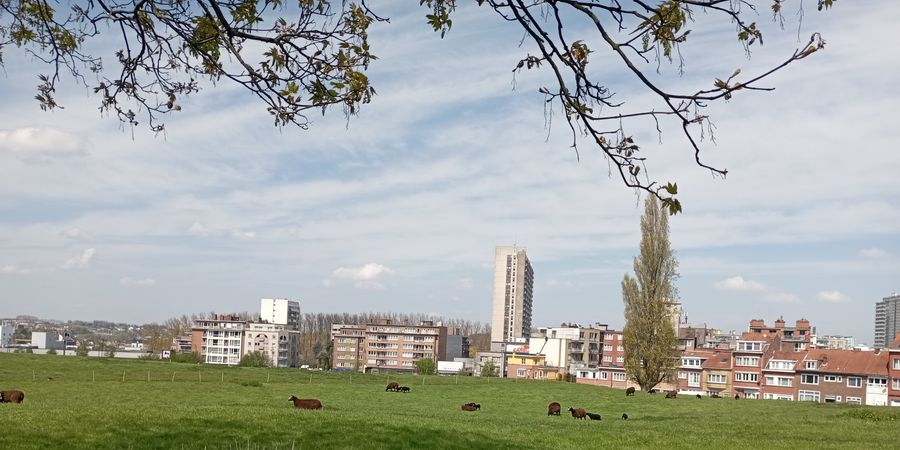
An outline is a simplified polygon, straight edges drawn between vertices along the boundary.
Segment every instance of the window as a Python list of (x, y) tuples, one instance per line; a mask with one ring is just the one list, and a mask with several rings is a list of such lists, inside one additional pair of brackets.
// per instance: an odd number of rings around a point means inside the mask
[(608, 378), (608, 372), (606, 371), (601, 371), (600, 374), (600, 379), (605, 380), (609, 379)]
[(616, 381), (626, 381), (626, 375), (625, 373), (615, 372), (613, 374), (613, 380)]
[(765, 393), (764, 395), (764, 399), (785, 400), (792, 401), (794, 396), (790, 395), (778, 394), (769, 393)]
[(798, 401), (807, 401), (820, 402), (820, 393), (817, 391), (806, 391), (800, 390), (798, 393)]
[(900, 390), (900, 379), (894, 378), (896, 379), (892, 379), (892, 389), (896, 390)]
[(882, 387), (886, 387), (887, 383), (887, 378), (869, 377), (868, 380), (868, 385), (871, 386)]
[(624, 357), (618, 356), (620, 357), (616, 357), (616, 362), (619, 363), (624, 363)]
[(819, 384), (819, 377), (818, 375), (810, 374), (804, 374), (802, 375), (801, 376), (801, 384), (808, 384), (815, 385)]
[(517, 374), (516, 372), (517, 377), (525, 377), (526, 375), (526, 369), (522, 368), (518, 368), (520, 369), (517, 369)]
[(617, 347), (617, 351), (622, 352), (624, 351), (624, 347), (622, 345), (618, 345)]
[(842, 382), (842, 376), (832, 375), (824, 375), (823, 377), (825, 382)]
[(610, 362), (612, 361), (612, 357), (607, 355), (605, 356), (603, 356), (603, 361), (606, 362)]
[(703, 362), (699, 359), (693, 358), (682, 358), (682, 366), (687, 366), (700, 367), (702, 363)]
[(825, 395), (824, 402), (827, 403), (837, 403), (841, 402), (841, 396), (837, 396), (830, 395), (826, 396)]
[(603, 350), (604, 352), (608, 352), (612, 351), (612, 345), (606, 344), (603, 346)]
[(795, 361), (783, 360), (770, 360), (768, 363), (767, 368), (771, 370), (792, 370), (795, 364)]
[(900, 370), (900, 358), (894, 358), (893, 361), (893, 369), (898, 370)]
[(762, 342), (754, 341), (739, 341), (737, 344), (737, 351), (762, 351)]
[(795, 343), (794, 346), (794, 351), (798, 352), (802, 351), (806, 349), (806, 343)]
[(848, 395), (847, 399), (847, 403), (850, 404), (860, 405), (861, 403), (861, 398), (859, 397), (849, 397)]
[[(850, 387), (860, 387), (862, 386), (861, 379), (860, 377), (848, 377), (847, 386)], [(848, 397), (848, 403), (849, 401), (849, 397)]]
[(766, 384), (770, 386), (775, 386), (792, 387), (792, 378), (790, 377), (766, 376)]
[(737, 356), (735, 359), (735, 366), (755, 367), (759, 367), (759, 357)]
[(712, 383), (723, 384), (727, 383), (727, 379), (726, 375), (722, 374), (708, 374), (708, 375), (707, 379), (708, 383)]
[(758, 374), (750, 372), (735, 372), (735, 381), (752, 382), (758, 382)]
[(817, 361), (813, 360), (814, 361), (805, 361), (805, 368), (808, 370), (813, 370), (817, 369)]
[(700, 385), (700, 373), (692, 372), (688, 374), (688, 386), (693, 387), (699, 387)]
[[(681, 379), (687, 379), (687, 373), (683, 371), (678, 371), (678, 378)], [(897, 381), (899, 380), (894, 380)]]

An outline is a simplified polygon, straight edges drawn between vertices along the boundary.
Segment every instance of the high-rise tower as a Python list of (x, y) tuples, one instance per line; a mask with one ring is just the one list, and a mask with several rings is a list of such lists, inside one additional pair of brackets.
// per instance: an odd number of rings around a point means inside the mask
[(504, 342), (511, 342), (518, 338), (529, 338), (531, 327), (533, 292), (533, 270), (526, 254), (525, 249), (514, 246), (496, 246), (495, 253), (491, 341), (491, 350), (496, 351), (502, 351)]
[(886, 297), (880, 302), (876, 303), (874, 341), (873, 346), (877, 349), (885, 348), (890, 345), (898, 333), (900, 333), (900, 294), (894, 293), (890, 296)]

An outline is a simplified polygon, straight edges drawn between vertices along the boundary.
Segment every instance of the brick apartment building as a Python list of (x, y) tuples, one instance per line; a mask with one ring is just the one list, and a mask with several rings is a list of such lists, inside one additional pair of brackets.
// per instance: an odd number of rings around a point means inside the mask
[(898, 334), (888, 348), (889, 358), (888, 370), (890, 381), (888, 396), (889, 405), (894, 406), (900, 406), (900, 334)]
[(389, 320), (381, 320), (374, 323), (359, 325), (336, 325), (332, 328), (333, 348), (332, 368), (340, 370), (356, 370), (369, 372), (382, 370), (403, 371), (414, 371), (418, 360), (429, 358), (436, 362), (447, 358), (448, 331), (448, 327), (429, 321), (423, 321), (416, 325), (394, 323)]

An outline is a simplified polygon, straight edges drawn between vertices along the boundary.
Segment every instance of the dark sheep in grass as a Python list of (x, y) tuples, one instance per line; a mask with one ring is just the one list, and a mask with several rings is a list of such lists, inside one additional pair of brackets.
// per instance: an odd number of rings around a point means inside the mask
[(709, 396), (712, 398), (721, 398), (719, 394), (718, 393), (714, 393)]
[(628, 387), (625, 392), (626, 392), (626, 396), (634, 396), (636, 391), (635, 387)]
[(0, 403), (22, 403), (24, 400), (24, 392), (19, 390), (4, 390), (0, 392)]
[(656, 394), (659, 390), (655, 388), (654, 388), (647, 391), (651, 394)]
[(621, 417), (624, 420), (628, 420), (628, 416), (627, 413), (623, 413)]
[(702, 397), (700, 394), (696, 394), (696, 398), (699, 399), (703, 398)]
[(461, 409), (464, 411), (475, 411), (480, 410), (480, 404), (472, 403), (469, 403), (462, 405)]
[(740, 399), (740, 398), (739, 394), (735, 394), (734, 398), (736, 399)]
[(295, 408), (308, 409), (318, 410), (322, 408), (322, 404), (319, 400), (315, 399), (300, 399), (293, 395), (290, 396), (288, 400), (293, 402)]
[(559, 416), (561, 411), (561, 405), (557, 402), (553, 402), (548, 405), (548, 416), (551, 415), (555, 415)]
[(399, 383), (395, 382), (389, 382), (386, 387), (385, 391), (396, 391), (400, 388)]
[(601, 415), (596, 413), (586, 412), (586, 414), (590, 420), (601, 420)]
[(672, 398), (677, 398), (677, 392), (673, 390), (674, 391), (667, 391), (666, 394), (665, 398), (667, 399)]
[(410, 387), (405, 386), (401, 386), (397, 388), (398, 393), (399, 392), (403, 392), (407, 393), (411, 391)]
[(571, 407), (567, 410), (570, 411), (573, 418), (578, 419), (583, 419), (585, 418), (587, 414), (585, 410), (581, 408), (571, 408)]

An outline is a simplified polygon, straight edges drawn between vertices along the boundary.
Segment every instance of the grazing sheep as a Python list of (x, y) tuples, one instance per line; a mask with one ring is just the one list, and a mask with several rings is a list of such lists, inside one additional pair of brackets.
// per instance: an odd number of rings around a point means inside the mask
[(585, 410), (581, 408), (571, 408), (571, 406), (568, 410), (570, 411), (573, 418), (578, 419), (583, 419), (585, 418), (587, 414)]
[(312, 409), (317, 410), (322, 408), (322, 405), (320, 401), (316, 399), (300, 399), (293, 395), (290, 396), (288, 400), (293, 402), (295, 408), (308, 409)]
[(396, 391), (400, 388), (399, 383), (395, 382), (389, 382), (386, 387), (385, 391)]
[(740, 399), (740, 398), (739, 394), (735, 394), (734, 398), (736, 399)]
[(628, 420), (628, 416), (627, 413), (623, 413), (621, 417), (624, 420)]
[(4, 390), (0, 392), (0, 403), (22, 403), (24, 400), (24, 392), (17, 390)]
[(703, 398), (702, 397), (700, 394), (696, 394), (696, 398), (699, 399)]
[(555, 415), (559, 416), (561, 411), (561, 405), (557, 402), (553, 402), (548, 405), (548, 416), (551, 415)]
[(626, 396), (634, 396), (635, 394), (635, 387), (628, 387), (625, 392), (626, 392)]
[(469, 403), (462, 405), (461, 409), (464, 411), (475, 411), (480, 410), (480, 404), (472, 403)]
[(647, 391), (651, 394), (656, 394), (659, 390), (655, 388), (654, 388)]
[(591, 419), (589, 420), (601, 420), (601, 415), (596, 413), (586, 412), (587, 416)]
[(671, 391), (667, 391), (666, 394), (665, 398), (677, 398), (677, 392), (673, 390)]
[(718, 393), (714, 393), (709, 396), (712, 398), (721, 398), (719, 394)]
[(397, 388), (398, 393), (399, 392), (405, 392), (407, 393), (411, 391), (410, 387), (405, 386), (401, 386)]

